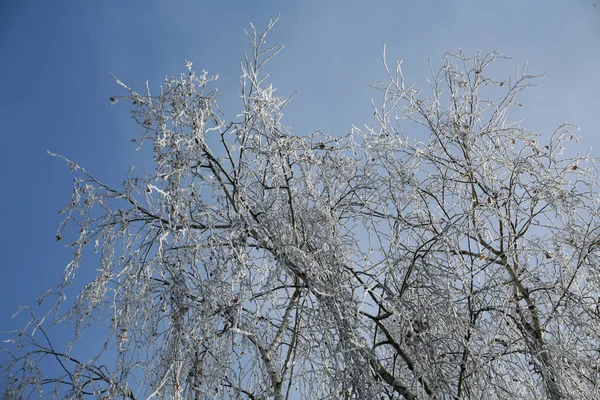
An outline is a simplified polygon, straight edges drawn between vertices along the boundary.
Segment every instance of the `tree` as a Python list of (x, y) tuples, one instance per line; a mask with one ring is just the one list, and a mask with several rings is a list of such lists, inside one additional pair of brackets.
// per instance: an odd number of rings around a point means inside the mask
[[(510, 398), (589, 399), (599, 398), (600, 290), (597, 170), (590, 156), (569, 156), (568, 143), (577, 139), (570, 124), (561, 125), (550, 137), (538, 136), (508, 121), (519, 92), (533, 85), (539, 76), (525, 75), (525, 67), (503, 82), (488, 76), (489, 65), (506, 57), (496, 52), (485, 55), (447, 54), (442, 68), (433, 74), (427, 94), (406, 85), (399, 62), (394, 69), (385, 64), (389, 80), (372, 84), (383, 94), (381, 104), (374, 108), (377, 123), (339, 137), (317, 132), (303, 136), (294, 135), (281, 123), (282, 111), (291, 98), (279, 98), (261, 71), (265, 63), (282, 49), (278, 45), (266, 48), (264, 38), (275, 22), (264, 31), (247, 33), (253, 49), (242, 64), (241, 95), (243, 110), (231, 123), (222, 119), (208, 73), (196, 75), (190, 62), (180, 78), (168, 78), (158, 94), (140, 94), (117, 79), (127, 94), (110, 100), (132, 102), (132, 115), (141, 129), (136, 139), (140, 146), (151, 144), (155, 171), (139, 174), (131, 168), (121, 189), (110, 188), (76, 163), (65, 159), (78, 176), (56, 240), (68, 234), (71, 225), (78, 230), (73, 257), (58, 288), (46, 294), (57, 311), (88, 247), (99, 257), (100, 268), (65, 314), (56, 313), (55, 320), (74, 323), (77, 332), (106, 321), (109, 333), (102, 351), (116, 354), (118, 362), (109, 369), (98, 358), (82, 362), (68, 349), (56, 350), (46, 335), (44, 318), (36, 318), (14, 338), (6, 366), (8, 398), (22, 398), (55, 390), (56, 397), (235, 399), (426, 399)], [(42, 369), (49, 358), (59, 363), (62, 374), (46, 376)]]

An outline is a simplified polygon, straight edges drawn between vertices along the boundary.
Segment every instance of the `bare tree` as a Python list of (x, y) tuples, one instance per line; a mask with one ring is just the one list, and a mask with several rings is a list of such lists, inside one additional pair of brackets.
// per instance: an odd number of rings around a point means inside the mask
[[(427, 93), (406, 85), (400, 67), (385, 66), (389, 80), (372, 84), (383, 94), (381, 104), (374, 107), (377, 123), (340, 137), (317, 133), (296, 137), (281, 123), (282, 111), (291, 98), (278, 98), (261, 69), (282, 47), (265, 47), (264, 39), (274, 22), (262, 33), (248, 32), (253, 51), (242, 62), (241, 93), (243, 111), (231, 122), (223, 121), (208, 74), (195, 75), (190, 62), (181, 78), (168, 78), (158, 94), (138, 93), (117, 79), (127, 94), (110, 100), (132, 102), (132, 115), (141, 129), (135, 141), (152, 147), (155, 171), (139, 174), (131, 168), (121, 189), (111, 188), (76, 163), (65, 159), (78, 176), (57, 235), (58, 241), (75, 227), (79, 232), (62, 284), (45, 295), (56, 313), (36, 318), (13, 339), (8, 351), (6, 398), (54, 397), (234, 399), (507, 399), (599, 399), (600, 290), (597, 170), (590, 156), (574, 156), (565, 146), (577, 139), (570, 124), (561, 126), (550, 136), (534, 135), (507, 119), (520, 91), (537, 82), (522, 69), (506, 80), (495, 80), (487, 74), (491, 63), (505, 59), (501, 54), (448, 54), (441, 69), (433, 73)], [(70, 349), (56, 350), (46, 335), (46, 319), (74, 324), (77, 333), (105, 321), (109, 327), (101, 354), (89, 361), (78, 360)], [(65, 313), (58, 312), (85, 252), (97, 253), (101, 267)], [(53, 359), (61, 368), (59, 375), (45, 375), (44, 366)], [(100, 360), (103, 353), (117, 354), (119, 361), (109, 368)]]

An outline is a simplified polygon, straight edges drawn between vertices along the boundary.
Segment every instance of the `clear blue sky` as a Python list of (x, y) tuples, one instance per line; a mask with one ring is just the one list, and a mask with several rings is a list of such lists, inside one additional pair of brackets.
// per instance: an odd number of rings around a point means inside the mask
[[(2, 253), (2, 284), (0, 292), (0, 331), (17, 327), (19, 322), (9, 318), (20, 304), (35, 304), (35, 296), (59, 281), (71, 252), (53, 238), (60, 216), (56, 213), (69, 200), (72, 176), (62, 161), (46, 155), (46, 148), (75, 160), (103, 180), (119, 186), (133, 160), (130, 138), (133, 127), (126, 104), (109, 107), (109, 96), (122, 93), (107, 74), (111, 71), (130, 86), (141, 89), (147, 79), (155, 89), (165, 76), (183, 72), (186, 58), (194, 62), (195, 67), (220, 76), (217, 85), (226, 96), (222, 101), (225, 110), (236, 111), (240, 56), (248, 48), (242, 31), (251, 21), (260, 29), (279, 12), (282, 17), (269, 39), (287, 47), (268, 67), (280, 95), (300, 92), (288, 108), (284, 120), (296, 134), (321, 129), (330, 134), (347, 133), (352, 124), (360, 125), (371, 117), (370, 98), (378, 94), (362, 85), (372, 79), (383, 78), (382, 47), (387, 42), (389, 60), (403, 59), (406, 79), (420, 86), (428, 75), (427, 60), (440, 67), (443, 54), (461, 48), (466, 52), (499, 50), (515, 59), (498, 66), (499, 77), (514, 73), (516, 65), (529, 61), (530, 73), (549, 72), (542, 86), (523, 95), (523, 126), (546, 135), (567, 119), (581, 126), (582, 152), (592, 145), (592, 154), (600, 157), (600, 0), (408, 1), (367, 1), (349, 0), (323, 1), (169, 1), (149, 0), (107, 1), (6, 1), (0, 2), (0, 135), (0, 167), (4, 177), (0, 206), (3, 213), (0, 246)], [(94, 258), (86, 259), (81, 274), (92, 273), (97, 267)]]

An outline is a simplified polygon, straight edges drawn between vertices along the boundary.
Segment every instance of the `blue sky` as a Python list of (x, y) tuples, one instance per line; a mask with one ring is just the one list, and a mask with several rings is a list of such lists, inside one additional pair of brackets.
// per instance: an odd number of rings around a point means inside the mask
[[(268, 67), (279, 96), (299, 92), (288, 108), (284, 120), (296, 135), (319, 129), (333, 135), (347, 133), (352, 124), (361, 125), (371, 117), (370, 98), (379, 95), (363, 85), (371, 79), (383, 78), (382, 49), (386, 42), (389, 61), (404, 59), (405, 78), (421, 87), (428, 74), (428, 60), (440, 67), (444, 53), (500, 50), (514, 59), (498, 66), (498, 79), (515, 72), (515, 67), (529, 60), (529, 73), (549, 73), (542, 86), (523, 94), (522, 127), (547, 135), (566, 119), (581, 126), (582, 152), (591, 146), (593, 155), (600, 156), (600, 1), (596, 0), (414, 1), (236, 1), (172, 1), (144, 0), (88, 2), (82, 1), (6, 1), (0, 5), (0, 73), (2, 84), (0, 99), (1, 167), (4, 177), (0, 206), (4, 213), (0, 241), (3, 256), (0, 298), (0, 331), (17, 327), (20, 321), (9, 319), (19, 305), (33, 305), (38, 294), (58, 282), (72, 252), (53, 239), (60, 217), (56, 212), (68, 202), (73, 178), (63, 162), (46, 154), (47, 149), (73, 159), (104, 181), (120, 185), (128, 168), (135, 160), (131, 138), (134, 127), (125, 104), (109, 107), (109, 96), (123, 94), (107, 73), (111, 72), (132, 87), (142, 89), (147, 79), (155, 89), (165, 76), (183, 73), (186, 58), (193, 62), (196, 69), (219, 75), (217, 85), (225, 95), (221, 102), (230, 119), (235, 118), (240, 60), (248, 44), (242, 32), (252, 22), (259, 28), (265, 27), (269, 19), (280, 13), (282, 17), (268, 40), (286, 45), (284, 51)], [(83, 263), (83, 277), (98, 268), (90, 257)]]

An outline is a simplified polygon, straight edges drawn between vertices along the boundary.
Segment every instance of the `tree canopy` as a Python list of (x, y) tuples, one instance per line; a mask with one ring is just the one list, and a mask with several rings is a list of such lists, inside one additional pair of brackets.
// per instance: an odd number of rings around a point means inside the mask
[[(76, 162), (65, 159), (77, 177), (56, 240), (79, 231), (71, 245), (74, 253), (61, 284), (43, 296), (52, 308), (40, 318), (31, 310), (31, 323), (8, 341), (5, 398), (54, 397), (60, 398), (313, 399), (543, 399), (594, 399), (599, 397), (600, 289), (597, 168), (592, 157), (576, 155), (569, 143), (578, 140), (573, 125), (565, 124), (551, 134), (535, 135), (509, 119), (520, 92), (538, 83), (523, 67), (514, 75), (500, 80), (488, 74), (490, 65), (507, 60), (502, 54), (447, 54), (439, 71), (433, 66), (427, 89), (419, 90), (405, 82), (400, 63), (384, 65), (388, 80), (372, 83), (382, 100), (372, 103), (376, 124), (357, 127), (340, 136), (319, 132), (296, 136), (282, 122), (283, 111), (291, 98), (278, 97), (263, 71), (265, 63), (282, 49), (277, 45), (267, 47), (264, 40), (274, 21), (263, 31), (248, 31), (252, 51), (243, 59), (241, 75), (241, 113), (227, 121), (219, 109), (213, 76), (195, 73), (190, 62), (182, 76), (167, 78), (158, 93), (138, 92), (115, 78), (125, 93), (110, 99), (114, 104), (128, 102), (139, 129), (132, 141), (152, 149), (153, 171), (128, 170), (121, 188), (109, 187)], [(96, 358), (81, 360), (70, 348), (54, 349), (44, 327), (50, 322), (75, 325), (76, 334), (99, 324), (106, 328), (105, 344)], [(74, 283), (83, 256), (99, 261), (97, 274), (64, 310), (66, 289)], [(108, 367), (101, 357), (114, 352), (118, 361)], [(57, 364), (51, 375), (46, 368), (50, 362)]]

